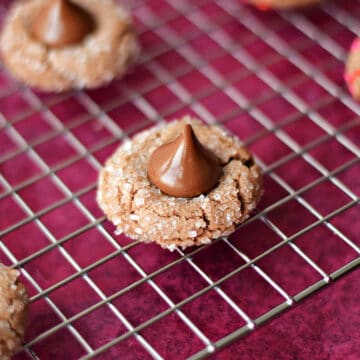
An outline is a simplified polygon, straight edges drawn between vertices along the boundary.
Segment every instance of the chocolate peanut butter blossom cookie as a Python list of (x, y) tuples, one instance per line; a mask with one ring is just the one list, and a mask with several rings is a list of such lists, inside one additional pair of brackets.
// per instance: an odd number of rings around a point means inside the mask
[(11, 9), (6, 20), (0, 42), (3, 61), (15, 77), (27, 84), (45, 91), (62, 91), (77, 88), (94, 88), (103, 85), (124, 74), (128, 66), (135, 58), (140, 51), (128, 12), (110, 0), (30, 0), (17, 2)]
[(20, 348), (25, 331), (27, 320), (28, 296), (25, 287), (18, 279), (20, 274), (18, 270), (8, 268), (0, 263), (0, 360), (8, 360)]
[(249, 3), (254, 5), (261, 9), (265, 10), (268, 9), (272, 8), (277, 9), (287, 9), (300, 7), (313, 5), (318, 4), (324, 0), (242, 0), (246, 3)]
[(184, 248), (194, 245), (208, 244), (213, 239), (230, 234), (235, 230), (236, 226), (246, 220), (255, 208), (262, 194), (262, 176), (249, 151), (234, 137), (218, 126), (208, 126), (193, 118), (186, 117), (179, 120), (144, 131), (122, 144), (108, 160), (100, 173), (97, 199), (100, 206), (108, 218), (117, 228), (117, 233), (124, 233), (132, 238), (147, 242), (155, 241), (163, 247), (172, 250), (177, 246)]

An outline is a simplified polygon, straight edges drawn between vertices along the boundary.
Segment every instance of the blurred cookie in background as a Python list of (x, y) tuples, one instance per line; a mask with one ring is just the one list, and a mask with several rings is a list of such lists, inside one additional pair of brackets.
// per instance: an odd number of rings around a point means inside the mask
[(275, 9), (285, 9), (296, 8), (304, 6), (308, 6), (318, 4), (323, 0), (243, 0), (243, 2), (255, 5), (258, 8), (262, 10)]
[(353, 42), (351, 46), (345, 68), (344, 78), (347, 85), (350, 93), (356, 100), (360, 100), (360, 38), (356, 38)]
[(52, 1), (42, 0), (19, 1), (9, 10), (3, 30), (0, 42), (3, 61), (5, 65), (16, 78), (30, 86), (46, 91), (58, 92), (73, 89), (96, 88), (124, 75), (128, 67), (134, 60), (139, 52), (139, 47), (132, 23), (131, 15), (124, 9), (111, 0), (96, 1), (92, 0), (56, 0)]

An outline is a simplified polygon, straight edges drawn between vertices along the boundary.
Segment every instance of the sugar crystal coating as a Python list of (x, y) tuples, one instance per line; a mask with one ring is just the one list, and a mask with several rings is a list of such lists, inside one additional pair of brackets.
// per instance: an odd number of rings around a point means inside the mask
[(17, 351), (21, 344), (23, 335), (24, 335), (27, 321), (28, 296), (25, 287), (17, 280), (20, 274), (17, 270), (8, 268), (0, 263), (0, 360), (8, 360)]

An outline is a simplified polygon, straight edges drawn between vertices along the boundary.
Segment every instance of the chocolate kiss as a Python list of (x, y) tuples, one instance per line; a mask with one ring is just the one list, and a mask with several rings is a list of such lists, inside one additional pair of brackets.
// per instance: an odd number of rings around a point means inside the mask
[(183, 129), (182, 133), (175, 140), (156, 149), (149, 159), (148, 166), (148, 175), (153, 184), (165, 193), (172, 196), (191, 198), (207, 192), (217, 185), (222, 172), (222, 168), (219, 159), (209, 150), (202, 145), (197, 138), (190, 124), (186, 124)]
[(67, 0), (50, 0), (41, 10), (33, 22), (31, 28), (32, 33), (37, 40), (51, 47), (62, 47), (76, 43), (80, 43), (83, 38), (95, 29), (95, 22), (92, 16), (87, 11), (80, 7), (78, 5)]

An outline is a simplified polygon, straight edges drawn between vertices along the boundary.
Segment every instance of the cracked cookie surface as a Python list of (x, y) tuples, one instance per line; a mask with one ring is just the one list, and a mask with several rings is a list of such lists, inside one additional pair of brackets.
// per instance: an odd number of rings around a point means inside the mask
[(118, 6), (111, 0), (72, 0), (93, 15), (97, 25), (95, 31), (88, 35), (83, 41), (78, 44), (61, 48), (50, 48), (35, 39), (30, 30), (32, 22), (44, 4), (48, 0), (31, 0), (24, 2), (18, 2), (9, 12), (3, 31), (0, 43), (4, 63), (13, 74), (17, 78), (29, 85), (45, 91), (63, 91), (71, 89), (90, 88), (95, 88), (105, 84), (116, 78), (121, 77), (126, 71), (128, 66), (136, 57), (139, 51), (139, 46), (132, 27), (130, 15), (122, 8)]
[(18, 279), (20, 274), (18, 270), (8, 268), (0, 263), (0, 360), (8, 360), (18, 350), (21, 345), (25, 331), (27, 320), (28, 296), (25, 287)]
[[(99, 184), (97, 196), (98, 203), (108, 218), (117, 228), (117, 233), (124, 233), (130, 237), (146, 242), (155, 241), (163, 247), (171, 250), (178, 246), (185, 248), (189, 246), (210, 243), (212, 239), (227, 235), (234, 231), (237, 225), (246, 220), (255, 208), (262, 194), (262, 185), (260, 168), (256, 165), (249, 151), (240, 143), (238, 139), (230, 135), (221, 127), (204, 125), (197, 120), (187, 117), (181, 120), (158, 126), (138, 134), (134, 138), (123, 143), (106, 163), (99, 176)], [(221, 161), (223, 168), (223, 174), (217, 186), (208, 193), (194, 198), (181, 198), (165, 195), (148, 180), (147, 171), (147, 164), (149, 157), (157, 147), (174, 139), (179, 135), (184, 123), (190, 123), (199, 141), (213, 152)]]

